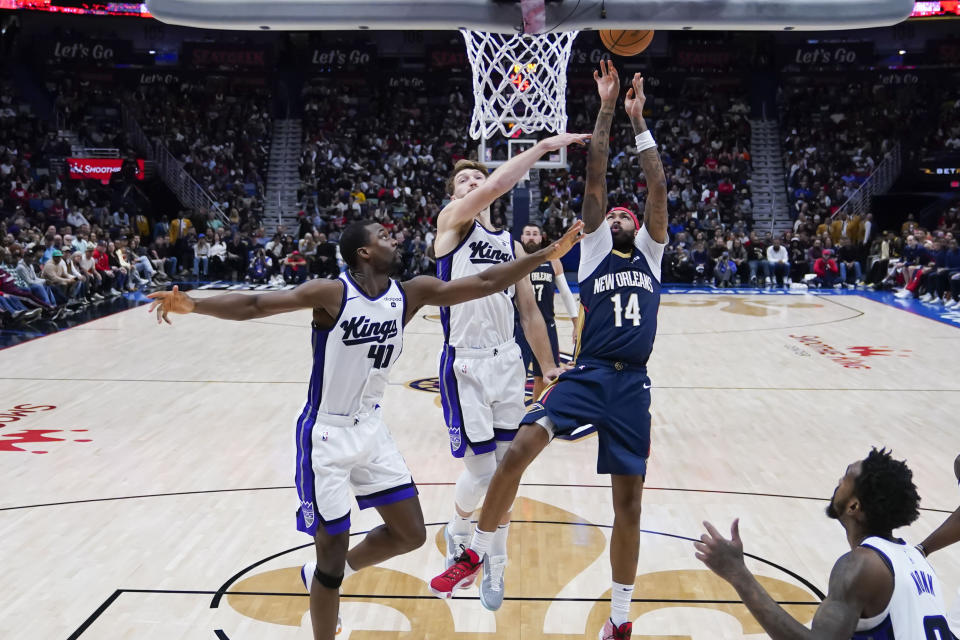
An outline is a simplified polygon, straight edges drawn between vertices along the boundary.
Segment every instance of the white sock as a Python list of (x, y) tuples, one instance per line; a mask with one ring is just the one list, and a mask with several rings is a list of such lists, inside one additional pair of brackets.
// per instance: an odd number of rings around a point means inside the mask
[(452, 535), (469, 535), (473, 528), (470, 517), (463, 517), (456, 511), (453, 518), (449, 524), (449, 530)]
[(345, 564), (343, 578), (344, 580), (353, 574), (357, 572), (350, 564), (349, 561), (345, 561)]
[(495, 535), (495, 532), (488, 532), (482, 531), (477, 528), (474, 531), (472, 540), (469, 548), (472, 549), (481, 560), (489, 549)]
[(616, 628), (628, 621), (631, 601), (634, 588), (632, 584), (629, 585), (612, 582), (611, 613), (611, 620)]
[(509, 523), (499, 525), (494, 535), (490, 548), (490, 556), (507, 556), (507, 540), (509, 528)]

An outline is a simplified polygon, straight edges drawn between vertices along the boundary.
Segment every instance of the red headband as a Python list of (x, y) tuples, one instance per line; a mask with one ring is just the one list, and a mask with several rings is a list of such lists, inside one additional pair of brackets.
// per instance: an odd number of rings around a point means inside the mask
[(616, 211), (623, 212), (629, 215), (635, 224), (635, 230), (639, 231), (640, 225), (638, 219), (634, 213), (629, 209), (625, 207), (614, 207), (608, 211), (608, 215)]

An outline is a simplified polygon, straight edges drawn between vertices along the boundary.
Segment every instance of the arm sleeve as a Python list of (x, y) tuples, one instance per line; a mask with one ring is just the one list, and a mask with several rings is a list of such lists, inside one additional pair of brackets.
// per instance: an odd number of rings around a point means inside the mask
[(567, 282), (565, 276), (561, 274), (557, 280), (557, 287), (568, 314), (572, 319), (576, 319), (579, 315), (579, 311), (578, 307)]
[(581, 256), (578, 271), (578, 281), (582, 281), (591, 275), (611, 251), (613, 247), (612, 235), (609, 225), (603, 222), (593, 232), (584, 235), (580, 243)]
[(635, 246), (645, 257), (654, 277), (659, 282), (661, 278), (661, 264), (666, 244), (670, 241), (668, 236), (665, 243), (656, 242), (649, 234), (645, 225), (642, 225), (635, 238)]

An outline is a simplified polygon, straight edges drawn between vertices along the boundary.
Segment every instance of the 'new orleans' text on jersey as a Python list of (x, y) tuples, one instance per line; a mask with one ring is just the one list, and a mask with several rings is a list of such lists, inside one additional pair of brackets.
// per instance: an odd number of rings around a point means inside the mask
[(659, 260), (662, 256), (663, 247), (651, 239), (644, 226), (639, 230), (634, 244), (629, 253), (613, 250), (610, 228), (604, 223), (596, 231), (585, 238), (583, 250), (592, 253), (584, 255), (581, 262), (580, 283), (582, 326), (576, 360), (596, 359), (622, 362), (642, 366), (646, 364), (652, 350), (656, 332), (661, 289)]

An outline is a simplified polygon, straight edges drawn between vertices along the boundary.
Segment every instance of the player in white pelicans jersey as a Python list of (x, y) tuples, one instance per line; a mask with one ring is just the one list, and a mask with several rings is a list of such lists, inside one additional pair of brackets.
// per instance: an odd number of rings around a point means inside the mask
[[(296, 527), (314, 537), (317, 560), (314, 569), (302, 575), (310, 593), (310, 608), (315, 640), (331, 640), (338, 630), (339, 586), (346, 574), (420, 547), (427, 537), (415, 483), (381, 416), (380, 405), (390, 369), (402, 350), (402, 328), (423, 305), (455, 305), (500, 291), (526, 276), (545, 260), (560, 258), (577, 240), (582, 224), (575, 225), (560, 241), (535, 254), (495, 266), (479, 274), (450, 282), (424, 275), (400, 284), (389, 275), (400, 263), (398, 244), (379, 223), (364, 222), (351, 225), (341, 234), (340, 249), (348, 268), (337, 280), (312, 280), (292, 290), (249, 295), (237, 293), (194, 299), (174, 287), (173, 291), (150, 294), (159, 323), (171, 313), (198, 313), (231, 320), (247, 320), (303, 309), (312, 309), (313, 364), (307, 400), (296, 424), (297, 465), (296, 482), (300, 502)], [(361, 542), (348, 551), (352, 492), (361, 508), (376, 507), (385, 524), (370, 531)]]
[[(958, 508), (933, 532), (916, 547), (926, 556), (960, 541), (960, 508)], [(953, 598), (953, 604), (949, 606), (948, 615), (948, 621), (954, 635), (960, 638), (960, 587), (958, 587)], [(954, 460), (954, 472), (956, 479), (960, 484), (960, 454)]]
[[(520, 348), (514, 340), (514, 303), (529, 344), (547, 380), (559, 374), (544, 321), (537, 306), (531, 283), (525, 279), (516, 285), (457, 307), (440, 307), (444, 341), (439, 360), (439, 383), (443, 410), (452, 456), (463, 459), (465, 468), (456, 481), (454, 514), (445, 531), (447, 567), (455, 562), (460, 546), (466, 544), (472, 531), (471, 517), (517, 430), (525, 409), (525, 374)], [(438, 216), (434, 246), (438, 277), (446, 282), (473, 275), (526, 253), (507, 231), (492, 228), (489, 206), (518, 182), (544, 153), (575, 143), (584, 144), (590, 134), (562, 134), (544, 140), (506, 162), (488, 176), (484, 164), (463, 159), (456, 164), (446, 186), (451, 199)], [(506, 558), (507, 514), (502, 518), (491, 548), (491, 561), (481, 586), (481, 602), (489, 609), (498, 609), (503, 595), (502, 581)]]
[(697, 557), (734, 587), (751, 613), (773, 640), (953, 640), (945, 612), (940, 582), (932, 568), (918, 549), (893, 535), (895, 529), (911, 524), (918, 516), (919, 496), (912, 480), (912, 473), (903, 461), (894, 460), (888, 451), (873, 449), (867, 457), (848, 466), (826, 509), (828, 517), (838, 520), (844, 528), (851, 550), (835, 563), (830, 576), (828, 594), (815, 613), (811, 630), (798, 622), (775, 602), (745, 566), (737, 519), (733, 523), (731, 540), (724, 539), (710, 523), (704, 523), (708, 531), (695, 544)]

